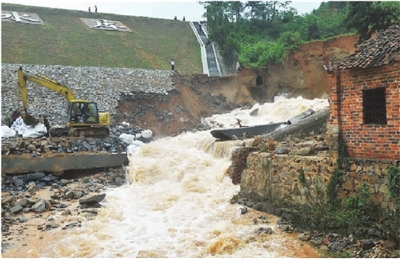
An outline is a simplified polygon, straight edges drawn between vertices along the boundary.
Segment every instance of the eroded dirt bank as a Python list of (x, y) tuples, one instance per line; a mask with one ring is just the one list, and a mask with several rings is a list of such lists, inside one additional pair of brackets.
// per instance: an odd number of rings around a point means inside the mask
[(211, 78), (204, 75), (186, 75), (174, 74), (173, 79), (176, 89), (170, 92), (169, 96), (142, 93), (132, 96), (125, 96), (120, 103), (121, 114), (117, 119), (120, 123), (124, 120), (139, 127), (151, 129), (157, 137), (179, 134), (183, 131), (205, 129), (201, 122), (201, 118), (210, 116), (214, 114), (228, 112), (235, 108), (251, 106), (257, 103), (272, 102), (275, 95), (285, 94), (288, 98), (301, 96), (308, 99), (319, 98), (326, 98), (330, 91), (331, 81), (323, 66), (338, 61), (351, 54), (355, 49), (355, 44), (359, 38), (355, 35), (349, 35), (322, 41), (316, 41), (303, 45), (294, 53), (288, 56), (281, 64), (256, 71), (248, 69), (239, 70), (236, 75), (217, 78)]
[(245, 83), (241, 78), (241, 75), (218, 78), (210, 78), (205, 75), (182, 75), (176, 74), (173, 79), (176, 88), (167, 95), (162, 95), (141, 93), (131, 96), (125, 95), (120, 102), (120, 106), (121, 112), (117, 121), (125, 121), (140, 127), (151, 129), (156, 138), (178, 134), (184, 131), (195, 130), (202, 130), (207, 129), (201, 123), (202, 118), (211, 116), (212, 114), (225, 113), (240, 107), (250, 107), (256, 103), (252, 97)]
[(301, 95), (305, 98), (309, 99), (325, 97), (329, 94), (331, 87), (331, 82), (327, 73), (324, 69), (324, 65), (329, 69), (329, 63), (333, 63), (341, 60), (354, 52), (356, 43), (358, 39), (358, 35), (348, 35), (330, 39), (325, 41), (317, 41), (302, 45), (296, 52), (291, 54), (280, 64), (261, 69), (258, 71), (252, 71), (253, 75), (246, 73), (249, 81), (248, 86), (254, 98), (259, 102), (271, 102), (274, 96), (281, 94), (285, 94), (289, 97), (294, 97)]

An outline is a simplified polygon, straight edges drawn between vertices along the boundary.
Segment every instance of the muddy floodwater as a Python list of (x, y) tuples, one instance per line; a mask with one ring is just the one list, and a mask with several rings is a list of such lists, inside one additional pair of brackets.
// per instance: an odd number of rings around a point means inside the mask
[[(230, 203), (230, 199), (239, 192), (240, 185), (233, 185), (231, 180), (225, 173), (230, 164), (230, 153), (235, 146), (243, 144), (243, 141), (216, 142), (208, 131), (194, 133), (188, 132), (175, 137), (163, 138), (129, 150), (129, 165), (126, 169), (127, 173), (127, 183), (121, 187), (108, 190), (96, 217), (83, 221), (79, 227), (64, 230), (60, 228), (38, 233), (25, 231), (25, 245), (6, 250), (1, 256), (6, 257), (175, 257), (236, 257), (321, 257), (319, 251), (308, 243), (298, 240), (295, 235), (284, 233), (277, 226), (278, 217), (250, 209), (243, 215), (240, 210), (242, 205)], [(281, 98), (275, 102), (259, 106), (257, 116), (249, 116), (251, 110), (236, 110), (229, 114), (215, 116), (205, 119), (205, 124), (217, 121), (225, 126), (234, 125), (238, 117), (244, 124), (251, 125), (284, 121), (310, 108), (317, 111), (328, 106), (327, 100), (316, 99), (312, 100)], [(256, 233), (261, 228), (272, 228), (272, 234)], [(65, 221), (72, 220), (73, 216), (63, 216), (56, 213), (53, 217), (65, 217)], [(29, 221), (25, 224), (36, 224)]]

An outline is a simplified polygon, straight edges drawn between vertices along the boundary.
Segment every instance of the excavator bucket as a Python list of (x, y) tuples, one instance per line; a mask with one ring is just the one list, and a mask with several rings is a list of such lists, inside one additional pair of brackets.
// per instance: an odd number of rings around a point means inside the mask
[(29, 126), (34, 126), (38, 124), (39, 122), (39, 120), (30, 115), (26, 113), (26, 114), (21, 115), (21, 117), (22, 117), (25, 124)]

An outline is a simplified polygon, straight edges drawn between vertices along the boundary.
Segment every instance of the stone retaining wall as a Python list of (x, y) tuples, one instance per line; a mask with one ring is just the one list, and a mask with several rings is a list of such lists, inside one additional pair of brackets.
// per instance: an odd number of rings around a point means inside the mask
[[(303, 204), (310, 201), (310, 199), (325, 199), (326, 189), (331, 176), (335, 169), (335, 164), (333, 158), (329, 157), (312, 156), (280, 155), (269, 153), (265, 153), (251, 152), (247, 158), (247, 169), (244, 170), (241, 176), (240, 189), (239, 197), (250, 200), (254, 203), (267, 201), (270, 204), (280, 204), (284, 203), (289, 204)], [(338, 188), (338, 196), (343, 199), (352, 196), (357, 195), (361, 186), (366, 185), (369, 187), (371, 197), (375, 205), (383, 209), (392, 209), (394, 205), (393, 200), (388, 194), (388, 179), (387, 170), (392, 166), (400, 166), (400, 161), (353, 160), (341, 170), (344, 172), (343, 181)], [(298, 177), (304, 175), (304, 181)]]
[[(260, 153), (252, 152), (247, 159), (247, 169), (242, 173), (241, 180), (241, 193), (247, 197), (259, 201), (263, 201), (267, 200), (271, 202), (286, 203), (305, 203), (310, 194), (312, 198), (322, 198), (331, 174), (334, 170), (331, 157), (308, 157), (292, 155), (273, 155), (270, 153)], [(301, 170), (304, 174), (306, 183), (304, 186), (299, 181), (299, 177)]]
[(347, 167), (345, 168), (344, 181), (341, 185), (339, 193), (340, 198), (357, 195), (360, 187), (366, 184), (369, 188), (370, 194), (374, 204), (383, 209), (394, 209), (393, 198), (388, 195), (388, 169), (393, 166), (400, 167), (400, 160), (396, 161), (384, 161), (361, 159), (352, 159)]

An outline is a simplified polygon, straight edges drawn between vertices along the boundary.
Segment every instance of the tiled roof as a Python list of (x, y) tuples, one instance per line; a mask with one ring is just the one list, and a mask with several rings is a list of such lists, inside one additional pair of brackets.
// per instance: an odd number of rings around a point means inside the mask
[(358, 45), (355, 53), (349, 56), (341, 62), (337, 64), (337, 68), (341, 70), (356, 68), (365, 68), (376, 67), (391, 64), (399, 57), (400, 53), (400, 23), (388, 27), (386, 31), (380, 33), (374, 38), (369, 39)]

